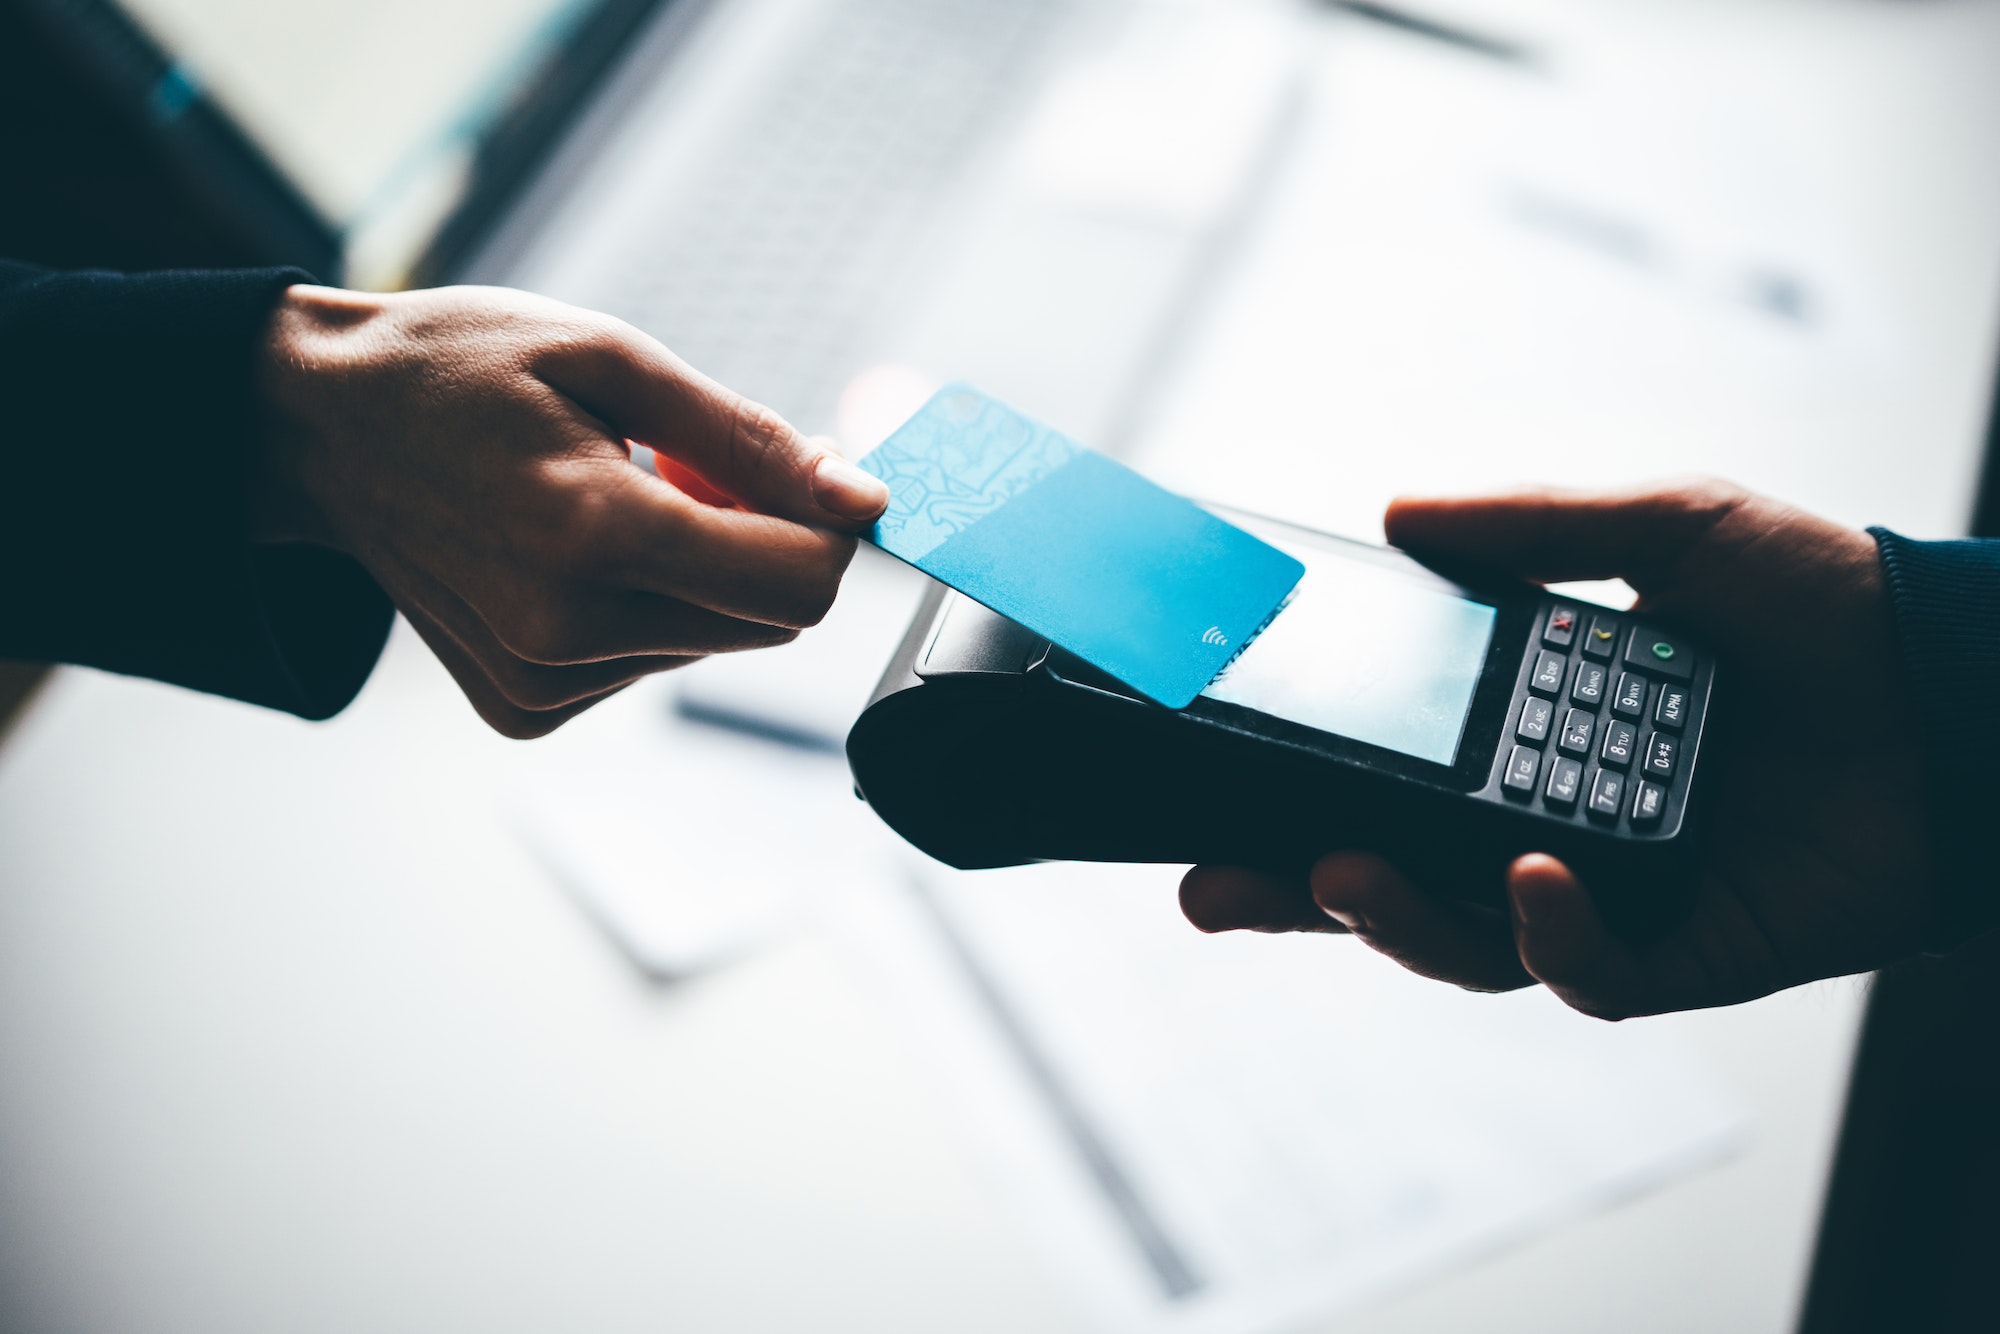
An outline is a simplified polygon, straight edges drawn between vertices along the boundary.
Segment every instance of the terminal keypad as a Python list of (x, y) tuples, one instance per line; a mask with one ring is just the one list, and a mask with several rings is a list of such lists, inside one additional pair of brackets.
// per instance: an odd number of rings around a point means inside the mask
[(1527, 655), (1526, 680), (1513, 705), (1500, 786), (1505, 795), (1554, 815), (1644, 831), (1658, 828), (1676, 791), (1687, 781), (1682, 752), (1695, 709), (1693, 683), (1700, 658), (1684, 640), (1631, 618), (1552, 600), (1543, 607)]

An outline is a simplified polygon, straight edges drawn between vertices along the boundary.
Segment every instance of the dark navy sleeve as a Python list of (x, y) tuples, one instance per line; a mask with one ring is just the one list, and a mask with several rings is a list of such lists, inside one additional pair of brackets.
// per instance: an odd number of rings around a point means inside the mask
[(1913, 696), (1925, 752), (1942, 913), (1933, 946), (1946, 949), (2000, 922), (2000, 845), (1992, 833), (2000, 814), (2000, 541), (1916, 542), (1880, 528), (1872, 530), (1886, 575), (1902, 659)]
[(81, 664), (170, 682), (318, 719), (332, 716), (356, 695), (378, 656), (393, 616), (388, 598), (357, 563), (327, 548), (253, 545), (247, 527), (246, 477), (257, 422), (256, 357), (263, 331), (285, 286), (311, 278), (295, 270), (142, 273), (54, 272), (0, 260), (0, 644), (0, 658)]

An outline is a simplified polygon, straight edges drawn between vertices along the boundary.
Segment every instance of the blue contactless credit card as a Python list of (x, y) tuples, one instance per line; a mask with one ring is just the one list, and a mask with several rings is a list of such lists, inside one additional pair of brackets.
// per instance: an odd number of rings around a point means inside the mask
[(858, 465), (890, 486), (889, 508), (867, 537), (877, 546), (1170, 708), (1186, 707), (1279, 610), (1305, 571), (1300, 561), (974, 389), (959, 384), (945, 388)]

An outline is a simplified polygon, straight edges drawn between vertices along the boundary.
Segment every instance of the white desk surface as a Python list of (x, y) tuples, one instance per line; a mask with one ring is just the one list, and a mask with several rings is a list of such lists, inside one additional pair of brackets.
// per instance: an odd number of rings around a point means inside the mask
[[(0, 754), (0, 1327), (225, 1334), (272, 1330), (1056, 1331), (1081, 1328), (1070, 1299), (961, 1140), (918, 1063), (837, 950), (806, 932), (774, 950), (673, 988), (645, 984), (530, 861), (502, 820), (498, 789), (532, 751), (487, 735), (413, 637), (402, 631), (356, 706), (320, 727), (167, 688), (77, 671), (63, 672)], [(1751, 1147), (1729, 1162), (1323, 1327), (1343, 1331), (1705, 1331), (1780, 1334), (1794, 1319), (1864, 989), (1851, 980), (1817, 985), (1744, 1007), (1664, 1019), (1713, 1064), (1755, 1117)], [(1822, 75), (1843, 66), (1897, 109), (1888, 119), (1837, 118), (1837, 151), (1898, 165), (1891, 190), (1858, 192), (1848, 241), (1863, 256), (1909, 256), (1887, 282), (1894, 356), (1951, 389), (1895, 446), (1897, 468), (1856, 458), (1846, 483), (1792, 440), (1767, 455), (1725, 439), (1725, 453), (1767, 486), (1796, 477), (1814, 502), (1843, 515), (1948, 531), (1968, 477), (1979, 358), (1990, 355), (1999, 215), (1992, 173), (1993, 80), (1925, 76), (1925, 54), (1992, 40), (1994, 4), (1923, 7), (1924, 40), (1900, 49), (1870, 28), (1900, 6), (1743, 0), (1762, 41), (1809, 10), (1834, 16), (1801, 59)], [(1388, 393), (1402, 393), (1418, 326), (1387, 328)], [(1843, 106), (1841, 80), (1799, 76), (1785, 95)], [(1415, 455), (1400, 476), (1369, 474), (1369, 491), (1438, 480)], [(1171, 475), (1199, 470), (1169, 435), (1151, 461)], [(1170, 873), (1163, 873), (1157, 912), (1174, 913)], [(1253, 467), (1245, 493), (1278, 488)]]
[[(258, 1332), (284, 1330), (1052, 1331), (1083, 1328), (1065, 1288), (953, 1124), (917, 1057), (840, 952), (810, 935), (679, 987), (647, 985), (528, 860), (501, 816), (500, 787), (533, 752), (487, 734), (413, 636), (401, 630), (360, 702), (320, 727), (146, 683), (72, 670), (59, 676), (0, 757), (0, 1326), (23, 1330)], [(1863, 984), (1843, 980), (1729, 1011), (1665, 1019), (1710, 1060), (1755, 1116), (1752, 1146), (1729, 1162), (1326, 1327), (1339, 1330), (1780, 1331), (1787, 1327), (1810, 1241)], [(1162, 870), (1157, 912), (1175, 914), (1172, 870)]]

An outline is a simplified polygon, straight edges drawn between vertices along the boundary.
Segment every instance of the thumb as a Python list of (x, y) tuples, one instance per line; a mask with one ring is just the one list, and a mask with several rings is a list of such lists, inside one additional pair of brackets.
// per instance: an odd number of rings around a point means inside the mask
[(877, 519), (889, 501), (887, 485), (848, 462), (826, 444), (805, 437), (773, 411), (739, 395), (694, 370), (659, 343), (630, 326), (615, 323), (543, 370), (549, 382), (609, 425), (614, 433), (644, 444), (661, 457), (689, 468), (711, 487), (751, 510), (813, 526), (853, 529)]
[(1746, 493), (1723, 482), (1698, 481), (1607, 492), (1579, 492), (1544, 489), (1468, 499), (1401, 498), (1391, 503), (1384, 520), (1390, 543), (1434, 560), (1473, 563), (1537, 582), (1623, 578), (1642, 593), (1665, 583), (1685, 555), (1748, 498)]

